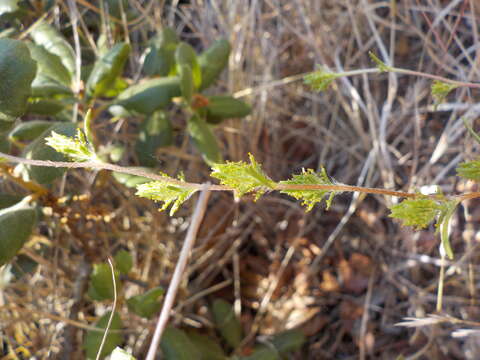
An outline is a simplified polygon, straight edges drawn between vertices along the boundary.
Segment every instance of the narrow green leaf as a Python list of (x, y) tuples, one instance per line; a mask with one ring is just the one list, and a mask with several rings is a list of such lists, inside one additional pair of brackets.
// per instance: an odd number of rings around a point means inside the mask
[(450, 243), (449, 236), (449, 227), (450, 221), (459, 203), (458, 201), (454, 200), (452, 201), (445, 202), (437, 224), (437, 228), (440, 232), (441, 240), (441, 245), (445, 254), (447, 255), (450, 260), (453, 260), (454, 256), (452, 248)]
[[(160, 201), (164, 203), (160, 211), (166, 210), (171, 204), (173, 204), (170, 210), (170, 217), (178, 210), (182, 203), (188, 200), (198, 189), (189, 188), (180, 186), (171, 182), (173, 179), (166, 175), (162, 175), (165, 179), (165, 181), (153, 181), (138, 185), (136, 195), (142, 197), (144, 197), (156, 201)], [(184, 182), (183, 176), (179, 176), (180, 181)]]
[(243, 101), (236, 99), (230, 96), (220, 95), (222, 96), (213, 96), (207, 97), (209, 104), (205, 107), (206, 111), (206, 120), (208, 123), (217, 124), (221, 122), (226, 119), (233, 118), (241, 118), (246, 116), (251, 113), (251, 107)]
[(165, 330), (160, 344), (165, 360), (187, 360), (198, 359), (200, 354), (195, 346), (190, 340), (186, 333), (181, 330), (168, 326)]
[(200, 65), (202, 76), (202, 84), (201, 82), (200, 90), (206, 89), (214, 83), (219, 77), (222, 72), (227, 66), (231, 48), (230, 43), (225, 39), (220, 39), (214, 43), (197, 58)]
[(175, 54), (175, 60), (177, 64), (177, 72), (180, 73), (181, 69), (180, 69), (182, 65), (188, 65), (191, 69), (192, 73), (193, 81), (195, 88), (199, 88), (201, 84), (202, 80), (201, 68), (200, 67), (197, 56), (193, 47), (188, 44), (184, 42), (180, 42), (176, 49)]
[(29, 238), (36, 222), (36, 210), (21, 202), (14, 205), (0, 210), (0, 267), (10, 261), (18, 252)]
[(222, 336), (231, 347), (235, 349), (240, 343), (243, 337), (242, 332), (242, 328), (240, 323), (236, 316), (232, 306), (229, 303), (222, 299), (216, 299), (212, 305), (212, 312), (215, 323), (219, 331)]
[[(118, 346), (123, 342), (123, 337), (119, 330), (121, 330), (123, 325), (119, 315), (116, 311), (113, 316), (110, 328), (103, 348), (100, 357), (103, 358), (109, 354)], [(87, 332), (83, 347), (86, 351), (87, 359), (95, 359), (101, 344), (104, 332), (102, 331), (95, 331), (91, 330)], [(108, 312), (101, 317), (95, 325), (96, 328), (102, 329), (106, 329), (111, 312)]]
[(321, 92), (327, 90), (333, 81), (342, 76), (341, 74), (337, 73), (331, 72), (321, 67), (320, 69), (304, 76), (304, 83), (310, 86), (313, 90)]
[(432, 83), (431, 89), (431, 93), (435, 103), (437, 105), (443, 102), (447, 95), (453, 90), (459, 86), (457, 85), (443, 82), (436, 80)]
[(153, 76), (157, 75), (161, 76), (165, 76), (172, 72), (175, 64), (175, 51), (179, 40), (174, 30), (170, 28), (163, 28), (161, 32), (150, 41), (151, 44), (148, 50), (143, 66), (143, 71), (149, 76)]
[(75, 74), (75, 54), (71, 46), (59, 31), (47, 23), (42, 21), (41, 23), (33, 27), (30, 33), (30, 35), (36, 44), (43, 46), (49, 52), (58, 56), (61, 60), (64, 66), (67, 68), (71, 75)]
[[(150, 179), (145, 177), (137, 176), (129, 174), (121, 173), (117, 172), (113, 172), (112, 175), (115, 180), (121, 184), (126, 186), (127, 187), (132, 188), (136, 188), (138, 185), (149, 182), (152, 180)], [(148, 172), (152, 170), (149, 168), (135, 167), (129, 167), (132, 169), (137, 169), (142, 170)]]
[(36, 63), (31, 57), (27, 46), (21, 41), (3, 38), (5, 39), (0, 39), (0, 112), (1, 118), (7, 120), (11, 117), (15, 117), (23, 115), (27, 107), (27, 100), (31, 93), (31, 85), (35, 77), (37, 69)]
[(188, 120), (187, 130), (195, 146), (199, 151), (202, 155), (205, 161), (209, 164), (213, 164), (222, 162), (222, 157), (216, 138), (212, 131), (204, 120), (195, 114)]
[(467, 161), (462, 163), (458, 165), (456, 169), (457, 175), (466, 179), (477, 181), (480, 181), (480, 160), (477, 160), (473, 161)]
[(188, 104), (189, 103), (190, 103), (192, 99), (193, 94), (195, 90), (195, 87), (193, 81), (193, 77), (192, 70), (190, 66), (191, 65), (183, 64), (179, 66), (179, 70), (180, 86), (182, 95)]
[[(312, 210), (316, 203), (321, 202), (325, 197), (329, 196), (326, 202), (328, 210), (333, 200), (333, 198), (338, 192), (326, 190), (282, 190), (281, 192), (291, 196), (299, 200), (302, 200), (302, 205), (306, 206), (308, 211)], [(310, 169), (302, 169), (302, 174), (293, 175), (292, 180), (281, 181), (280, 184), (290, 185), (288, 184), (307, 185), (335, 185), (328, 175), (323, 167), (320, 174), (319, 174)]]
[(132, 110), (144, 114), (150, 114), (156, 111), (164, 108), (170, 104), (172, 97), (181, 96), (179, 78), (177, 77), (170, 77), (166, 78), (159, 78), (148, 80), (136, 85), (131, 86), (122, 92), (117, 98), (116, 103), (122, 106), (128, 110)]
[(129, 55), (131, 49), (130, 45), (124, 42), (121, 42), (112, 47), (109, 51), (97, 60), (86, 84), (87, 93), (92, 96), (96, 97), (101, 96), (105, 96), (122, 72)]
[(161, 309), (162, 303), (161, 299), (164, 293), (164, 289), (160, 287), (156, 287), (149, 290), (143, 294), (134, 296), (127, 299), (127, 303), (129, 310), (140, 316), (144, 318), (150, 319)]
[(219, 179), (222, 184), (232, 188), (235, 190), (235, 195), (238, 199), (245, 194), (251, 192), (256, 192), (256, 200), (267, 191), (265, 190), (274, 189), (276, 184), (263, 172), (260, 164), (256, 162), (256, 161), (252, 154), (249, 154), (250, 164), (241, 161), (237, 162), (229, 162), (222, 164), (213, 164), (211, 176)]
[(173, 145), (173, 129), (170, 121), (164, 111), (157, 111), (145, 118), (140, 128), (140, 132), (135, 147), (135, 151), (141, 165), (151, 167), (157, 166), (158, 162), (155, 156), (157, 148)]
[(412, 226), (417, 229), (421, 229), (427, 227), (430, 223), (434, 221), (437, 216), (439, 216), (443, 208), (443, 204), (428, 198), (420, 198), (416, 199), (406, 199), (390, 208), (391, 212), (390, 217), (399, 219), (403, 221), (403, 225), (408, 226)]

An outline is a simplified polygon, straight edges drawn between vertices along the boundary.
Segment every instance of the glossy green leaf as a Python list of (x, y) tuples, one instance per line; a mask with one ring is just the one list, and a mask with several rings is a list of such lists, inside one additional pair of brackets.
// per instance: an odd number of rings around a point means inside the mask
[(240, 343), (243, 337), (242, 332), (242, 328), (240, 322), (236, 316), (232, 305), (222, 299), (216, 299), (212, 305), (212, 312), (215, 323), (220, 333), (225, 340), (232, 348), (236, 348)]
[(125, 275), (129, 273), (133, 266), (133, 259), (131, 253), (123, 249), (121, 249), (115, 254), (114, 259), (115, 267), (120, 273), (121, 274), (125, 274)]
[(31, 87), (31, 95), (34, 97), (38, 97), (40, 98), (45, 97), (49, 97), (57, 95), (63, 95), (72, 96), (73, 94), (72, 90), (68, 87), (41, 73), (39, 73), (32, 82)]
[(171, 77), (167, 78), (163, 78), (151, 79), (130, 87), (121, 93), (117, 98), (116, 103), (129, 110), (135, 111), (139, 113), (150, 114), (167, 106), (171, 103), (171, 99), (181, 95), (180, 89), (179, 78), (177, 77)]
[(144, 61), (143, 70), (147, 76), (156, 76), (154, 75), (164, 76), (168, 75), (172, 70), (175, 64), (175, 51), (179, 40), (174, 30), (170, 28), (164, 28), (159, 34), (150, 41), (151, 43)]
[(218, 341), (216, 341), (210, 337), (196, 332), (189, 332), (188, 337), (198, 350), (202, 360), (226, 360), (227, 358)]
[(226, 119), (233, 118), (241, 118), (246, 116), (251, 113), (251, 108), (249, 105), (242, 101), (229, 96), (221, 95), (223, 96), (212, 96), (208, 97), (209, 104), (205, 107), (206, 113), (206, 119), (208, 123), (217, 124), (221, 122)]
[(156, 151), (158, 148), (172, 145), (173, 141), (173, 131), (172, 126), (165, 112), (161, 111), (156, 111), (156, 112), (144, 119), (144, 120), (141, 126), (137, 141), (135, 145), (135, 151), (141, 165), (151, 167), (157, 166), (158, 162), (155, 156)]
[[(90, 278), (88, 294), (95, 300), (114, 299), (114, 287), (111, 270), (109, 265), (105, 263), (101, 263), (94, 265)], [(117, 295), (121, 289), (121, 285), (118, 271), (115, 271), (115, 279), (117, 291)]]
[(163, 352), (164, 358), (166, 360), (187, 360), (198, 359), (200, 355), (198, 350), (191, 341), (184, 331), (168, 326), (165, 330), (163, 334), (160, 346)]
[[(46, 144), (46, 138), (50, 136), (52, 131), (68, 137), (73, 137), (76, 132), (76, 125), (72, 123), (57, 123), (46, 130), (34, 141), (25, 148), (23, 154), (27, 159), (59, 161), (69, 161), (65, 156)], [(66, 169), (62, 168), (58, 168), (37, 166), (28, 166), (27, 171), (32, 179), (41, 184), (47, 184), (52, 182), (63, 175)]]
[(188, 103), (190, 103), (192, 99), (193, 94), (195, 90), (194, 88), (193, 77), (192, 71), (190, 66), (185, 64), (179, 66), (180, 89), (183, 97), (186, 101)]
[(28, 104), (27, 113), (48, 116), (52, 116), (57, 114), (65, 108), (65, 104), (61, 101), (55, 99), (37, 98), (30, 98)]
[(124, 42), (121, 42), (112, 47), (107, 53), (97, 60), (87, 82), (86, 87), (87, 93), (92, 96), (104, 96), (115, 83), (116, 79), (120, 76), (123, 71), (124, 66), (128, 58), (131, 49), (130, 45)]
[(226, 67), (228, 65), (228, 61), (231, 49), (229, 42), (225, 39), (220, 39), (214, 43), (198, 57), (198, 61), (201, 67), (202, 79), (200, 90), (206, 89), (214, 83), (219, 77), (221, 73)]
[(162, 303), (161, 299), (162, 299), (164, 293), (164, 289), (160, 287), (156, 287), (149, 290), (143, 294), (134, 296), (128, 299), (127, 303), (129, 310), (142, 317), (149, 319), (153, 317), (161, 309)]
[(191, 69), (194, 86), (195, 88), (199, 88), (201, 84), (202, 78), (201, 69), (195, 51), (192, 46), (182, 41), (177, 47), (175, 53), (175, 59), (177, 66), (177, 71), (179, 74), (181, 70), (181, 66), (188, 65)]
[(199, 151), (202, 155), (205, 161), (210, 164), (221, 163), (223, 160), (217, 141), (212, 131), (204, 120), (197, 115), (194, 115), (189, 119), (187, 129), (189, 134), (195, 146)]
[(37, 63), (38, 68), (37, 75), (40, 74), (53, 80), (65, 86), (70, 87), (72, 79), (68, 69), (64, 66), (60, 57), (59, 56), (48, 51), (43, 46), (32, 43), (27, 43), (31, 56)]
[(49, 52), (58, 56), (61, 60), (64, 66), (67, 68), (71, 75), (75, 74), (75, 54), (72, 47), (59, 31), (52, 26), (45, 22), (41, 22), (41, 23), (33, 27), (30, 33), (30, 35), (36, 44), (43, 46)]
[(0, 266), (12, 260), (28, 239), (36, 223), (36, 209), (21, 202), (14, 205), (0, 210)]
[(35, 62), (31, 57), (27, 46), (21, 41), (4, 38), (0, 40), (0, 114), (3, 114), (2, 119), (8, 120), (11, 117), (21, 116), (25, 112), (27, 105), (27, 100), (31, 93), (31, 84), (36, 75), (37, 67)]
[[(103, 358), (109, 354), (118, 346), (123, 342), (123, 337), (119, 330), (121, 330), (123, 325), (119, 314), (115, 312), (112, 319), (111, 325), (102, 350), (100, 357)], [(86, 352), (87, 359), (95, 359), (101, 344), (104, 335), (104, 331), (97, 331), (89, 330), (86, 335), (83, 347)], [(95, 325), (95, 327), (103, 330), (106, 329), (111, 312), (107, 312), (101, 317)]]
[(38, 120), (29, 121), (20, 123), (12, 129), (9, 133), (9, 138), (15, 141), (28, 141), (36, 139), (39, 136), (46, 130), (52, 126), (56, 124), (56, 123), (48, 121)]

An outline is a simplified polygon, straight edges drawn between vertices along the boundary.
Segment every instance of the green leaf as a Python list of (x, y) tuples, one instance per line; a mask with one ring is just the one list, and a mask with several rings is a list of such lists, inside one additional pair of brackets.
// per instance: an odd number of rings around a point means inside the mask
[(19, 195), (16, 195), (4, 193), (0, 193), (0, 210), (6, 208), (10, 207), (21, 201), (23, 197)]
[(426, 227), (440, 215), (443, 208), (443, 205), (434, 200), (427, 198), (420, 198), (416, 199), (406, 199), (399, 203), (390, 207), (391, 213), (388, 217), (396, 218), (402, 220), (404, 226), (412, 226), (417, 229), (421, 229)]
[(177, 77), (169, 77), (167, 78), (160, 78), (148, 80), (136, 85), (131, 86), (122, 92), (117, 98), (116, 103), (122, 106), (128, 110), (132, 110), (144, 114), (150, 114), (156, 111), (164, 108), (170, 104), (172, 98), (181, 95), (180, 89), (179, 78)]
[(129, 273), (133, 266), (133, 259), (131, 254), (127, 251), (123, 249), (121, 249), (115, 254), (114, 261), (116, 269), (121, 273), (119, 274), (123, 274), (125, 275)]
[(210, 337), (196, 332), (189, 332), (188, 337), (198, 350), (202, 360), (226, 360), (227, 358), (219, 343)]
[(267, 346), (263, 346), (261, 347), (257, 347), (254, 351), (250, 356), (242, 357), (241, 356), (241, 360), (281, 360), (281, 358), (277, 350), (273, 348), (265, 347)]
[(462, 118), (464, 124), (468, 131), (478, 144), (480, 144), (480, 135), (475, 132), (471, 125), (466, 118)]
[(36, 210), (22, 202), (15, 205), (0, 210), (0, 266), (1, 266), (12, 260), (28, 239), (36, 223)]
[(107, 53), (97, 60), (87, 82), (86, 88), (88, 94), (95, 97), (104, 96), (113, 85), (118, 77), (120, 76), (123, 71), (124, 66), (127, 60), (131, 49), (130, 45), (124, 42), (121, 42), (112, 47)]
[(42, 134), (42, 133), (56, 123), (50, 122), (51, 121), (35, 120), (29, 121), (20, 123), (11, 130), (8, 135), (9, 139), (13, 141), (28, 141), (33, 140)]
[(447, 95), (453, 90), (458, 87), (458, 85), (447, 83), (441, 81), (435, 80), (432, 84), (431, 89), (431, 93), (435, 103), (437, 105), (443, 102)]
[(195, 87), (193, 81), (193, 77), (192, 70), (190, 66), (191, 65), (183, 64), (178, 67), (180, 68), (179, 69), (180, 87), (183, 98), (185, 99), (187, 103), (190, 103), (192, 99), (193, 94), (195, 90)]
[(245, 194), (251, 192), (256, 192), (255, 200), (265, 193), (266, 189), (274, 189), (276, 184), (264, 173), (259, 163), (257, 163), (252, 154), (249, 154), (250, 164), (242, 161), (236, 162), (228, 162), (224, 164), (213, 164), (211, 176), (219, 179), (222, 184), (232, 188), (235, 190), (235, 195), (238, 199)]
[(31, 93), (31, 84), (36, 75), (37, 67), (35, 62), (31, 57), (27, 46), (21, 41), (3, 38), (5, 39), (0, 39), (0, 114), (3, 119), (7, 120), (11, 117), (17, 117), (23, 115), (27, 106), (27, 100)]
[(77, 162), (92, 161), (99, 161), (99, 160), (92, 145), (87, 141), (85, 136), (82, 130), (78, 129), (75, 138), (62, 135), (52, 131), (50, 136), (46, 138), (46, 145), (50, 146), (59, 152), (67, 156), (72, 160)]
[[(173, 204), (170, 210), (170, 217), (178, 210), (182, 203), (188, 200), (197, 190), (197, 189), (185, 187), (171, 182), (175, 180), (167, 175), (162, 174), (166, 181), (153, 181), (138, 185), (136, 195), (142, 197), (157, 201), (165, 202), (160, 210), (161, 211), (166, 210), (173, 202)], [(179, 181), (184, 182), (183, 176), (179, 176)]]
[(477, 160), (473, 161), (467, 161), (462, 163), (458, 165), (456, 169), (457, 175), (466, 179), (477, 181), (480, 181), (480, 160)]
[(202, 82), (202, 78), (201, 69), (195, 51), (192, 46), (184, 42), (180, 42), (176, 49), (175, 54), (175, 59), (177, 66), (177, 72), (180, 73), (182, 65), (188, 65), (191, 69), (192, 73), (193, 81), (195, 88), (199, 88)]
[(148, 50), (143, 66), (143, 71), (149, 76), (153, 76), (157, 75), (161, 76), (165, 76), (172, 72), (172, 70), (175, 64), (175, 51), (179, 40), (174, 30), (168, 27), (163, 29), (160, 33), (151, 40), (151, 44)]
[(202, 76), (202, 82), (200, 88), (200, 90), (206, 89), (214, 83), (219, 77), (222, 72), (226, 67), (228, 65), (228, 61), (231, 49), (229, 42), (225, 39), (220, 39), (214, 43), (198, 57), (198, 61), (200, 65)]
[[(110, 328), (100, 356), (102, 358), (109, 354), (118, 346), (123, 342), (123, 335), (119, 332), (123, 325), (119, 315), (116, 311), (113, 316)], [(87, 359), (95, 359), (101, 344), (104, 333), (104, 331), (97, 331), (89, 330), (86, 335), (83, 347), (86, 351)], [(95, 325), (96, 328), (102, 329), (106, 329), (111, 312), (108, 312), (102, 316)]]
[(321, 67), (320, 69), (304, 76), (304, 83), (310, 86), (313, 90), (321, 92), (326, 90), (330, 86), (332, 82), (338, 78), (342, 77), (342, 74), (338, 73), (331, 72)]
[(453, 260), (454, 256), (452, 248), (450, 243), (449, 236), (449, 226), (451, 218), (455, 211), (459, 201), (455, 200), (444, 202), (444, 206), (438, 220), (437, 227), (440, 232), (441, 240), (441, 245), (443, 249), (443, 252), (447, 255), (450, 260)]
[(221, 95), (223, 96), (213, 96), (207, 97), (209, 102), (207, 106), (205, 107), (206, 111), (206, 120), (208, 123), (217, 124), (221, 122), (226, 119), (233, 118), (239, 118), (247, 116), (251, 113), (251, 108), (249, 105), (242, 101), (229, 96)]
[[(58, 123), (53, 125), (45, 131), (34, 141), (25, 148), (23, 152), (24, 157), (29, 159), (59, 161), (65, 161), (69, 160), (65, 156), (46, 144), (46, 138), (51, 135), (52, 131), (58, 134), (70, 137), (73, 137), (77, 128), (75, 124), (71, 123)], [(62, 176), (66, 170), (65, 168), (59, 168), (36, 166), (27, 166), (27, 170), (30, 178), (41, 184), (47, 184)]]
[(163, 334), (160, 346), (163, 352), (164, 358), (166, 360), (190, 360), (199, 358), (199, 354), (198, 350), (191, 341), (184, 331), (169, 326), (165, 330)]
[[(338, 192), (327, 190), (282, 190), (281, 192), (291, 196), (299, 200), (302, 200), (302, 205), (306, 206), (308, 211), (312, 210), (316, 203), (321, 202), (325, 197), (329, 196), (326, 202), (328, 210), (334, 197)], [(302, 169), (302, 174), (293, 175), (292, 180), (281, 181), (280, 184), (291, 185), (289, 184), (306, 185), (335, 185), (328, 175), (323, 167), (320, 174), (317, 173), (311, 169)]]
[(31, 94), (34, 97), (50, 97), (58, 95), (63, 95), (72, 96), (73, 94), (72, 90), (68, 87), (41, 73), (39, 73), (32, 82), (31, 87), (32, 87)]
[(212, 308), (212, 312), (215, 323), (220, 333), (227, 343), (234, 349), (238, 347), (241, 342), (243, 336), (242, 333), (242, 329), (241, 325), (234, 312), (233, 307), (229, 303), (222, 299), (216, 299), (213, 303)]
[(110, 356), (110, 360), (135, 360), (135, 359), (131, 354), (124, 350), (118, 347), (116, 347), (113, 351)]
[(30, 98), (28, 103), (28, 107), (26, 112), (30, 114), (34, 114), (46, 116), (52, 116), (57, 114), (65, 108), (65, 103), (61, 101), (55, 99), (37, 98)]
[[(121, 184), (126, 186), (127, 187), (132, 188), (136, 188), (138, 185), (149, 182), (152, 180), (150, 179), (145, 177), (137, 176), (129, 174), (121, 173), (117, 172), (113, 172), (112, 175), (115, 180)], [(152, 170), (148, 168), (136, 167), (128, 167), (131, 169), (135, 169), (142, 170), (148, 172)]]
[(0, 152), (7, 153), (11, 152), (10, 151), (11, 145), (9, 141), (8, 140), (8, 134), (6, 133), (0, 133)]
[(160, 287), (156, 287), (149, 290), (143, 294), (134, 296), (128, 299), (127, 303), (129, 310), (142, 317), (149, 319), (153, 317), (161, 308), (162, 304), (161, 299), (164, 293), (164, 289)]
[(302, 347), (306, 340), (306, 338), (304, 334), (301, 330), (297, 329), (292, 329), (274, 335), (271, 342), (278, 351), (279, 353), (283, 354), (299, 350)]
[[(112, 276), (110, 267), (107, 263), (94, 264), (94, 266), (90, 278), (88, 293), (91, 298), (96, 300), (114, 299), (114, 288)], [(120, 292), (121, 286), (119, 275), (119, 271), (115, 270), (115, 281), (117, 290), (117, 294)]]
[(49, 52), (58, 56), (61, 60), (64, 66), (67, 68), (71, 75), (75, 74), (75, 53), (70, 45), (60, 32), (46, 22), (42, 22), (32, 28), (30, 35), (36, 44), (43, 46)]
[(188, 121), (187, 130), (195, 146), (199, 151), (202, 155), (205, 161), (209, 164), (213, 164), (222, 162), (222, 157), (216, 138), (212, 131), (204, 120), (197, 115), (193, 115)]
[(373, 61), (376, 63), (377, 67), (380, 71), (381, 72), (388, 72), (393, 71), (393, 69), (387, 65), (378, 58), (376, 54), (370, 51), (369, 54), (370, 57), (372, 61)]
[(157, 165), (157, 161), (155, 157), (155, 153), (158, 148), (172, 145), (173, 141), (173, 131), (172, 126), (165, 112), (163, 111), (156, 111), (144, 120), (141, 126), (137, 141), (135, 145), (135, 151), (141, 165), (144, 166), (153, 167)]
[(61, 58), (57, 55), (50, 52), (45, 49), (45, 47), (30, 42), (26, 43), (29, 49), (31, 56), (37, 63), (38, 70), (36, 75), (42, 74), (42, 76), (49, 78), (67, 87), (70, 87), (72, 79), (68, 69), (63, 65)]

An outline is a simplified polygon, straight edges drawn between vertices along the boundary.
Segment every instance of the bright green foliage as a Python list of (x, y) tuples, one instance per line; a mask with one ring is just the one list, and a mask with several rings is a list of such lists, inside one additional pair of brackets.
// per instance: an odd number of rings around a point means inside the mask
[[(164, 202), (161, 211), (166, 210), (173, 202), (173, 204), (170, 210), (170, 217), (179, 209), (180, 205), (191, 197), (198, 189), (184, 187), (183, 186), (172, 183), (173, 179), (167, 175), (162, 174), (166, 181), (154, 181), (138, 185), (136, 195), (156, 201)], [(183, 182), (183, 176), (179, 176), (179, 180)]]
[(238, 347), (243, 337), (242, 332), (242, 328), (239, 320), (236, 316), (232, 305), (222, 299), (216, 299), (212, 305), (212, 312), (214, 320), (221, 335), (232, 348)]
[(21, 41), (9, 39), (0, 39), (0, 117), (4, 120), (13, 120), (15, 117), (23, 115), (27, 106), (27, 100), (31, 93), (31, 84), (35, 77), (37, 69), (36, 62), (31, 58), (30, 53), (26, 45)]
[(386, 72), (393, 71), (393, 69), (380, 60), (373, 52), (369, 52), (369, 55), (373, 62), (374, 61), (376, 63), (377, 67), (380, 71), (381, 72)]
[(53, 130), (50, 137), (46, 138), (46, 144), (54, 149), (59, 152), (66, 155), (73, 160), (78, 162), (89, 161), (93, 161), (98, 160), (93, 147), (90, 143), (88, 143), (84, 134), (80, 129), (77, 129), (77, 133), (75, 138), (68, 137), (57, 133)]
[(201, 90), (205, 89), (211, 85), (217, 80), (221, 73), (226, 67), (228, 65), (228, 61), (231, 49), (229, 42), (225, 39), (220, 39), (215, 42), (197, 58), (200, 65), (202, 74), (202, 81), (200, 89)]
[(394, 205), (390, 208), (391, 212), (390, 217), (399, 219), (403, 221), (403, 225), (408, 226), (412, 226), (417, 229), (421, 229), (426, 227), (440, 215), (444, 207), (443, 204), (429, 198), (420, 198), (416, 199), (408, 199), (404, 200), (398, 204)]
[(177, 67), (177, 72), (181, 74), (181, 66), (185, 65), (189, 66), (191, 70), (191, 74), (193, 82), (195, 88), (199, 88), (201, 84), (202, 80), (202, 75), (201, 70), (196, 53), (192, 46), (182, 41), (177, 47), (175, 53), (175, 59)]
[(436, 104), (438, 104), (442, 102), (451, 91), (458, 87), (458, 85), (446, 83), (441, 81), (435, 80), (432, 84), (431, 89), (431, 93), (434, 100)]
[(276, 183), (272, 180), (263, 172), (259, 163), (257, 163), (252, 154), (249, 154), (250, 164), (242, 161), (236, 162), (229, 162), (222, 164), (214, 164), (212, 167), (212, 171), (211, 176), (219, 179), (222, 184), (234, 189), (236, 198), (239, 198), (245, 194), (251, 192), (256, 192), (255, 200), (265, 193), (266, 189), (274, 189)]
[(468, 179), (476, 181), (480, 181), (480, 160), (475, 160), (477, 161), (470, 161), (464, 162), (458, 165), (456, 169), (457, 173), (457, 175), (466, 179)]
[[(302, 205), (306, 206), (308, 211), (312, 210), (316, 203), (321, 202), (328, 194), (329, 196), (326, 202), (328, 210), (333, 200), (333, 198), (338, 192), (327, 190), (282, 190), (281, 192), (289, 195), (297, 199), (302, 200)], [(281, 181), (280, 184), (290, 185), (294, 184), (303, 185), (335, 185), (328, 175), (323, 167), (322, 170), (319, 174), (310, 169), (303, 169), (301, 174), (293, 175), (292, 180)]]
[(310, 86), (313, 90), (321, 92), (326, 90), (330, 86), (333, 81), (342, 76), (342, 74), (338, 73), (331, 72), (321, 67), (320, 69), (305, 76), (304, 79), (304, 83)]
[(39, 74), (68, 87), (71, 85), (71, 75), (68, 70), (64, 65), (60, 57), (46, 50), (43, 46), (28, 42), (26, 44), (30, 52), (31, 56), (37, 63), (38, 70), (37, 75)]
[(219, 163), (223, 161), (222, 155), (214, 134), (211, 129), (206, 122), (206, 121), (196, 114), (194, 114), (189, 120), (187, 126), (187, 130), (191, 138), (193, 143), (198, 150), (202, 155), (204, 159), (208, 164), (212, 164)]
[(159, 75), (164, 76), (168, 75), (172, 70), (175, 64), (175, 51), (179, 40), (174, 30), (170, 28), (163, 28), (162, 31), (149, 41), (151, 43), (143, 65), (144, 72), (149, 76)]
[[(111, 312), (108, 312), (101, 317), (95, 325), (98, 328), (103, 330), (101, 331), (96, 331), (92, 330), (88, 331), (83, 346), (86, 351), (87, 359), (95, 359), (101, 343), (104, 334), (104, 330), (107, 326)], [(123, 325), (119, 315), (116, 311), (113, 316), (110, 328), (100, 356), (102, 359), (109, 354), (119, 345), (123, 342), (123, 335), (119, 332)]]
[(142, 317), (149, 319), (153, 317), (160, 309), (162, 304), (161, 299), (164, 293), (164, 289), (160, 287), (156, 287), (149, 290), (145, 293), (131, 297), (127, 300), (127, 305), (129, 310)]
[(133, 266), (133, 259), (131, 254), (127, 251), (123, 249), (121, 249), (115, 254), (114, 259), (115, 266), (118, 270), (120, 273), (125, 275), (129, 273)]
[[(113, 281), (112, 276), (111, 269), (109, 265), (105, 263), (95, 264), (90, 278), (88, 293), (91, 298), (95, 300), (113, 299), (115, 294)], [(121, 284), (118, 271), (115, 271), (115, 284), (117, 289), (117, 293), (120, 292)]]
[(219, 124), (224, 120), (230, 118), (241, 118), (246, 116), (251, 113), (251, 107), (243, 101), (236, 99), (230, 96), (222, 95), (218, 96), (212, 96), (208, 97), (209, 104), (205, 107), (206, 113), (206, 122), (213, 124)]

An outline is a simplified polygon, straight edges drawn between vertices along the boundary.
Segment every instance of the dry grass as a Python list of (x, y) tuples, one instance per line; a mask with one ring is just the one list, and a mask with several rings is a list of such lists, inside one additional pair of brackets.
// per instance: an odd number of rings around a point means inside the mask
[[(215, 91), (229, 91), (251, 103), (255, 112), (245, 121), (230, 121), (217, 130), (226, 159), (241, 160), (251, 151), (274, 180), (285, 179), (303, 167), (318, 168), (322, 164), (337, 181), (365, 186), (413, 190), (423, 185), (439, 184), (445, 192), (464, 191), (469, 185), (454, 181), (454, 165), (479, 150), (467, 137), (460, 117), (478, 119), (478, 94), (459, 88), (437, 109), (433, 108), (429, 81), (392, 74), (356, 77), (337, 81), (331, 90), (318, 95), (290, 77), (312, 70), (317, 63), (335, 70), (373, 67), (367, 53), (373, 50), (385, 63), (462, 80), (480, 81), (479, 4), (474, 0), (451, 1), (429, 0), (386, 1), (348, 0), (237, 1), (193, 0), (190, 4), (156, 1), (131, 1), (129, 6), (138, 10), (140, 18), (124, 25), (136, 53), (129, 65), (129, 73), (138, 77), (143, 45), (148, 33), (164, 25), (174, 26), (186, 40), (201, 49), (222, 35), (230, 40), (233, 48), (229, 69)], [(244, 351), (251, 347), (257, 337), (300, 326), (308, 337), (307, 344), (292, 359), (393, 359), (402, 354), (408, 359), (477, 359), (480, 355), (478, 337), (454, 338), (451, 333), (460, 328), (476, 329), (473, 323), (465, 325), (457, 320), (475, 321), (479, 314), (476, 273), (479, 209), (475, 201), (465, 202), (455, 218), (452, 239), (456, 257), (447, 269), (443, 312), (455, 318), (429, 326), (410, 328), (393, 326), (405, 317), (423, 318), (434, 312), (439, 269), (438, 240), (431, 229), (414, 234), (388, 219), (386, 206), (396, 200), (389, 198), (341, 195), (328, 213), (318, 207), (308, 214), (293, 201), (274, 193), (255, 203), (247, 199), (235, 203), (229, 194), (214, 194), (187, 271), (188, 279), (181, 288), (172, 321), (180, 326), (213, 329), (207, 308), (215, 296), (234, 303), (247, 336)], [(157, 212), (155, 204), (134, 197), (131, 191), (115, 183), (108, 174), (70, 171), (64, 183), (52, 190), (52, 217), (47, 215), (24, 253), (40, 263), (37, 271), (8, 286), (1, 296), (0, 320), (5, 346), (24, 347), (38, 358), (82, 358), (79, 346), (83, 328), (110, 305), (84, 301), (86, 278), (91, 262), (101, 262), (118, 248), (129, 248), (135, 259), (134, 272), (123, 291), (125, 295), (137, 294), (144, 288), (168, 285), (192, 210), (185, 206), (174, 219)], [(183, 133), (178, 134), (178, 147), (157, 154), (163, 171), (172, 174), (182, 168), (188, 180), (205, 181), (207, 167), (194, 156)], [(125, 345), (140, 359), (144, 357), (154, 325), (129, 313), (120, 301), (127, 336)], [(121, 142), (132, 146), (135, 123), (130, 120), (111, 126), (106, 116), (95, 124), (102, 143)], [(83, 19), (99, 19), (98, 13), (76, 0)], [(85, 199), (59, 204), (55, 199), (70, 193), (87, 195)], [(136, 160), (125, 156), (123, 164), (131, 164)]]

